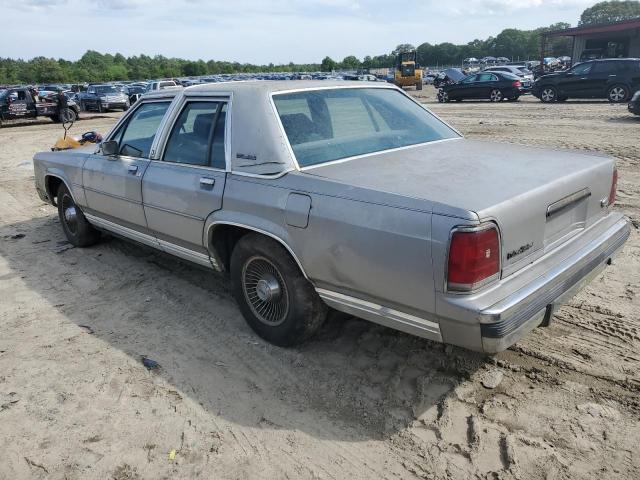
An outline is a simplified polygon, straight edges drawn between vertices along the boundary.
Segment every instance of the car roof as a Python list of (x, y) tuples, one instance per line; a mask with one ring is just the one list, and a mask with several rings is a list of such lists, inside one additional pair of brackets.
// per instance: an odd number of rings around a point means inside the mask
[(185, 88), (185, 92), (200, 92), (204, 93), (211, 92), (233, 92), (245, 90), (259, 90), (267, 94), (296, 90), (332, 89), (330, 88), (345, 87), (362, 88), (368, 86), (378, 88), (396, 88), (391, 84), (380, 82), (346, 81), (306, 80), (249, 80), (247, 81), (232, 81), (226, 82), (208, 83), (190, 86)]

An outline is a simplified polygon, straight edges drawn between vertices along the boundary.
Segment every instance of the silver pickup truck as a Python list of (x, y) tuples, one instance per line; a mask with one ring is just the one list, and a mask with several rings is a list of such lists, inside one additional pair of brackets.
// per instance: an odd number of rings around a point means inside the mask
[(331, 308), (425, 338), (486, 352), (500, 352), (537, 326), (548, 325), (555, 309), (608, 265), (630, 235), (629, 220), (612, 210), (618, 175), (611, 157), (467, 140), (399, 89), (387, 84), (358, 82), (264, 81), (209, 84), (145, 95), (114, 126), (98, 149), (38, 153), (34, 158), (36, 187), (41, 199), (57, 205), (63, 230), (71, 243), (83, 247), (96, 243), (104, 230), (230, 275), (232, 291), (246, 320), (259, 335), (276, 345), (291, 346), (306, 339), (320, 326)]

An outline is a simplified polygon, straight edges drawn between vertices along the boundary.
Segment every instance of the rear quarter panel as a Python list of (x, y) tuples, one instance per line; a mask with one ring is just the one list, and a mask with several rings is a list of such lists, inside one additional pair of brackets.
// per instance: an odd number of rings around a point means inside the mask
[[(230, 175), (225, 188), (224, 208), (209, 219), (205, 231), (215, 222), (231, 222), (255, 227), (281, 239), (294, 253), (307, 276), (316, 287), (357, 297), (418, 315), (434, 311), (434, 284), (432, 268), (431, 235), (431, 203), (346, 185), (300, 173), (290, 173), (278, 179), (263, 179)], [(312, 199), (307, 228), (288, 225), (285, 219), (288, 196), (293, 193), (307, 195)]]

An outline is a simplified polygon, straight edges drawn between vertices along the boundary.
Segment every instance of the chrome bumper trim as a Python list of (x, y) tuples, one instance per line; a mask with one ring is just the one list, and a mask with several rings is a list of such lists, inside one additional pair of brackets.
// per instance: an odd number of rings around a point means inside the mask
[(414, 335), (440, 342), (442, 342), (439, 323), (402, 312), (371, 302), (328, 290), (317, 288), (316, 290), (320, 297), (331, 307), (348, 314), (371, 321), (378, 324)]
[[(492, 306), (479, 312), (481, 332), (483, 339), (483, 345), (491, 346), (484, 351), (498, 351), (507, 348), (526, 333), (524, 325), (529, 325), (530, 330), (541, 323), (547, 311), (547, 306), (551, 305), (555, 308), (568, 300), (604, 269), (606, 265), (622, 247), (630, 235), (629, 220), (622, 218), (590, 242), (587, 246), (559, 264), (537, 280)], [(501, 342), (488, 342), (484, 339), (501, 339)]]

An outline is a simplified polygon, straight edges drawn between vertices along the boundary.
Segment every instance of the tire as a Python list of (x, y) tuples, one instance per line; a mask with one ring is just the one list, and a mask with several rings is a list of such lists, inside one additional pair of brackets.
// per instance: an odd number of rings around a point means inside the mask
[(444, 91), (440, 91), (437, 96), (439, 102), (442, 103), (446, 103), (450, 102), (450, 99), (448, 93)]
[(607, 92), (607, 99), (612, 103), (621, 103), (627, 101), (629, 97), (630, 93), (629, 88), (624, 85), (613, 85)]
[(519, 95), (512, 97), (507, 99), (508, 102), (515, 102), (519, 101)]
[(230, 267), (232, 292), (247, 323), (262, 338), (275, 345), (285, 347), (297, 345), (303, 342), (313, 335), (326, 319), (328, 308), (320, 298), (313, 287), (304, 276), (287, 250), (279, 243), (265, 236), (251, 233), (244, 236), (237, 243), (232, 253)]
[(64, 183), (61, 183), (57, 193), (58, 215), (65, 235), (70, 243), (77, 247), (88, 247), (98, 242), (100, 238), (100, 232), (93, 227), (86, 219), (82, 211), (75, 203), (68, 189)]
[(62, 122), (66, 123), (71, 122), (75, 122), (77, 118), (76, 112), (72, 110), (74, 109), (66, 108), (63, 113), (63, 115), (61, 119)]
[(557, 91), (555, 87), (549, 86), (547, 86), (542, 88), (540, 92), (540, 100), (545, 103), (550, 103), (556, 101), (558, 97)]
[(503, 94), (502, 94), (501, 90), (497, 89), (493, 89), (490, 93), (490, 97), (489, 98), (491, 102), (501, 102), (504, 98)]

